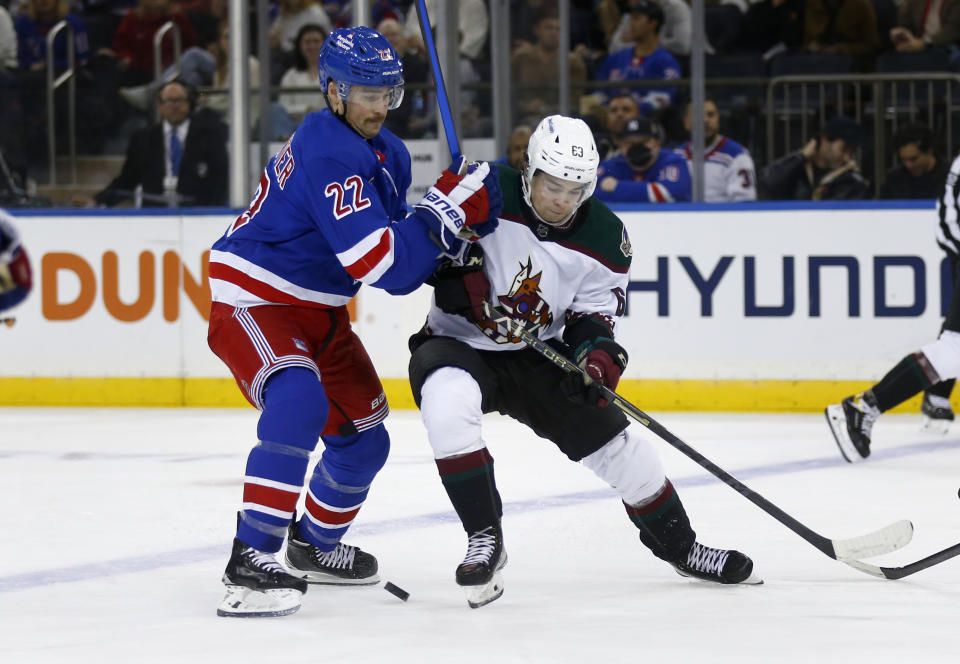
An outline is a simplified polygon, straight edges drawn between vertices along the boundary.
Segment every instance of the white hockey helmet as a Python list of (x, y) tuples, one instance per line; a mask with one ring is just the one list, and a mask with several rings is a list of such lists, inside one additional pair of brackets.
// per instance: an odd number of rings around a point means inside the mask
[(586, 184), (577, 208), (593, 194), (596, 185), (599, 156), (592, 132), (584, 120), (558, 115), (552, 115), (546, 117), (539, 123), (529, 139), (525, 166), (522, 176), (522, 185), (524, 200), (533, 209), (530, 195), (533, 177), (539, 170), (561, 179)]

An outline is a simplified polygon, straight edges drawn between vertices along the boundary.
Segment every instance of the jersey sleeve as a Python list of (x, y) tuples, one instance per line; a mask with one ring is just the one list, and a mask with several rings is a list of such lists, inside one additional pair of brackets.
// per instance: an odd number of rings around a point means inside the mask
[(343, 164), (328, 159), (314, 169), (305, 169), (310, 184), (305, 189), (314, 220), (342, 266), (353, 279), (382, 289), (403, 291), (422, 282), (436, 267), (440, 251), (430, 238), (425, 224), (413, 215), (394, 222), (390, 217), (396, 212), (387, 209), (391, 202), (383, 200), (377, 187)]
[(566, 314), (567, 324), (579, 318), (588, 317), (604, 324), (613, 334), (617, 320), (624, 312), (628, 274), (615, 272), (599, 264), (586, 275)]
[(751, 201), (757, 199), (755, 167), (750, 154), (744, 150), (734, 158), (726, 173), (727, 177), (726, 188), (726, 201)]
[(640, 202), (663, 203), (685, 201), (690, 201), (692, 189), (689, 169), (682, 160), (678, 160), (658, 165), (651, 172), (653, 178), (643, 181), (618, 180), (616, 188), (611, 192), (603, 192), (598, 190), (597, 195), (601, 200), (615, 202)]

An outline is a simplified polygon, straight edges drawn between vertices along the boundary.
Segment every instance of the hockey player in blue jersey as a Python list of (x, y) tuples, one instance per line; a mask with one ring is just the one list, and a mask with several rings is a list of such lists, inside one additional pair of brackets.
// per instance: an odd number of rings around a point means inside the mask
[[(212, 247), (209, 272), (212, 300), (209, 346), (227, 364), (248, 401), (261, 410), (256, 445), (248, 456), (236, 537), (223, 579), (227, 589), (218, 616), (277, 616), (296, 612), (308, 584), (368, 584), (378, 582), (376, 558), (340, 541), (365, 500), (372, 481), (386, 460), (390, 441), (382, 423), (389, 411), (381, 382), (357, 335), (351, 329), (346, 305), (363, 283), (400, 295), (416, 288), (447, 258), (461, 259), (468, 243), (494, 230), (501, 205), (499, 185), (488, 164), (455, 165), (445, 172), (408, 217), (405, 204), (412, 159), (400, 139), (382, 127), (388, 110), (398, 107), (403, 97), (402, 63), (385, 37), (366, 27), (331, 31), (319, 55), (319, 74), (328, 109), (308, 115), (292, 137), (267, 164), (251, 203)], [(325, 451), (308, 478), (309, 457), (322, 436)], [(296, 520), (296, 506), (306, 484), (305, 513)], [(275, 558), (286, 538), (286, 570)]]
[(647, 202), (656, 203), (690, 201), (692, 193), (690, 173), (685, 159), (673, 151), (661, 149), (662, 141), (662, 132), (656, 124), (645, 118), (637, 118), (627, 122), (619, 140), (620, 149), (614, 156), (604, 160), (598, 168), (598, 186), (596, 196), (606, 202)]
[(26, 252), (21, 244), (19, 235), (13, 223), (12, 217), (0, 209), (0, 312), (3, 312), (21, 303), (28, 295), (32, 287), (32, 280), (30, 263)]

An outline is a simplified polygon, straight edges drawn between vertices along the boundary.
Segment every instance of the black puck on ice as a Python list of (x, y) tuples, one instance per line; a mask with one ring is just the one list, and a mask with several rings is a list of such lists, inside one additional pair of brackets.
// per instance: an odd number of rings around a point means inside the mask
[(388, 581), (384, 584), (384, 589), (401, 600), (405, 602), (409, 599), (409, 593), (399, 587)]

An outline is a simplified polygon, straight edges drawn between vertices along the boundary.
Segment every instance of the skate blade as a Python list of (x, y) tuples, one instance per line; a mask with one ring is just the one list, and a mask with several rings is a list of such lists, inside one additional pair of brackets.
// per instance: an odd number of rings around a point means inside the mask
[(293, 575), (303, 579), (312, 585), (354, 585), (358, 586), (379, 584), (380, 578), (378, 574), (361, 578), (346, 578), (328, 574), (313, 572), (307, 572), (293, 568), (288, 565), (288, 569)]
[(944, 419), (935, 419), (928, 416), (924, 416), (921, 430), (925, 432), (941, 435), (944, 435), (948, 433), (952, 421)]
[(836, 404), (827, 407), (824, 412), (828, 424), (835, 441), (844, 459), (849, 463), (854, 463), (864, 460), (853, 444), (846, 429), (846, 418), (841, 404)]
[(721, 585), (722, 586), (745, 585), (763, 585), (764, 581), (761, 577), (757, 575), (755, 571), (751, 571), (750, 575), (745, 579), (737, 583), (725, 583), (719, 580), (706, 579), (695, 576), (686, 572), (679, 568), (674, 566), (675, 570), (680, 576), (709, 584)]
[(302, 593), (294, 589), (273, 589), (265, 591), (256, 591), (242, 586), (226, 585), (226, 593), (217, 610), (217, 615), (223, 617), (277, 617), (291, 614), (300, 609)]
[(498, 570), (494, 574), (491, 580), (487, 583), (483, 585), (473, 586), (462, 586), (466, 596), (468, 604), (471, 608), (476, 609), (492, 602), (499, 598), (503, 594), (504, 588), (502, 573)]

